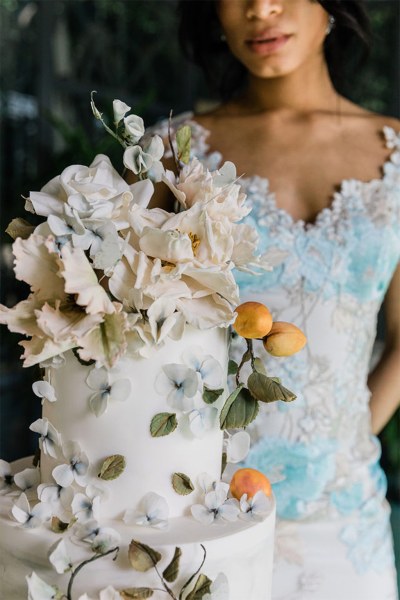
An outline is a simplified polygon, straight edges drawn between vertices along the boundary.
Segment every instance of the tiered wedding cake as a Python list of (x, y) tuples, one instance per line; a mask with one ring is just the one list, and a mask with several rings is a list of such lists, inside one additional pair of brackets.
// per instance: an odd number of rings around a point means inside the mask
[[(256, 416), (266, 374), (259, 373), (249, 347), (253, 376), (247, 390), (237, 374), (235, 390), (228, 396), (228, 327), (234, 320), (238, 298), (232, 270), (266, 268), (266, 261), (255, 255), (257, 237), (249, 226), (238, 223), (248, 212), (232, 163), (211, 174), (195, 159), (189, 160), (190, 128), (178, 130), (175, 150), (178, 178), (162, 167), (163, 142), (158, 136), (144, 137), (143, 122), (122, 102), (114, 100), (115, 136), (124, 147), (124, 165), (138, 176), (138, 182), (130, 186), (116, 173), (107, 157), (99, 154), (90, 166), (73, 165), (27, 199), (27, 209), (46, 218), (36, 229), (20, 218), (13, 221), (7, 231), (14, 237), (15, 275), (30, 285), (30, 296), (12, 308), (0, 307), (0, 322), (31, 339), (23, 341), (25, 366), (41, 364), (44, 376), (32, 389), (42, 399), (43, 415), (29, 427), (39, 435), (40, 457), (9, 464), (0, 460), (1, 504), (0, 533), (2, 585), (0, 594), (3, 600), (25, 599), (27, 578), (30, 600), (65, 598), (72, 600), (140, 598), (263, 600), (270, 599), (275, 502), (261, 491), (252, 496), (232, 497), (228, 482), (221, 480), (223, 455), (231, 463), (243, 460), (250, 441), (244, 429)], [(180, 209), (178, 213), (146, 208), (154, 190), (153, 181), (163, 181), (175, 195)], [(270, 380), (276, 400), (279, 384)], [(105, 122), (92, 101), (95, 117)]]

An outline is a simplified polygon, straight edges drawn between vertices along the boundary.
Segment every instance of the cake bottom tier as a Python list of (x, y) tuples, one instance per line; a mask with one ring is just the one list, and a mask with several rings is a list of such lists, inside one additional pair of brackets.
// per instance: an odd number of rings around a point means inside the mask
[[(210, 525), (203, 525), (190, 517), (170, 518), (168, 530), (158, 530), (150, 527), (128, 526), (116, 520), (101, 523), (105, 527), (111, 527), (122, 536), (116, 561), (112, 555), (102, 557), (84, 567), (75, 577), (70, 600), (77, 600), (86, 592), (90, 599), (98, 599), (100, 591), (110, 585), (119, 591), (134, 587), (163, 588), (154, 567), (144, 573), (133, 570), (128, 557), (128, 548), (132, 539), (150, 546), (163, 555), (156, 567), (161, 574), (171, 561), (177, 545), (182, 552), (178, 577), (170, 586), (177, 598), (184, 583), (200, 567), (204, 554), (201, 544), (206, 549), (206, 558), (201, 572), (214, 581), (219, 573), (225, 573), (229, 584), (229, 600), (270, 600), (272, 571), (275, 517), (275, 505), (271, 501), (271, 512), (262, 522), (239, 520), (233, 523), (215, 522)], [(49, 554), (61, 539), (65, 540), (74, 567), (94, 554), (89, 549), (75, 542), (72, 533), (68, 531), (62, 534), (54, 533), (47, 524), (31, 530), (21, 526), (10, 517), (10, 509), (16, 497), (2, 496), (0, 500), (0, 600), (27, 600), (26, 576), (34, 572), (50, 585), (55, 585), (66, 595), (70, 574), (58, 575), (48, 560)], [(170, 597), (165, 591), (155, 591), (151, 597), (155, 600), (161, 600)], [(186, 589), (183, 598), (189, 593), (192, 585)]]

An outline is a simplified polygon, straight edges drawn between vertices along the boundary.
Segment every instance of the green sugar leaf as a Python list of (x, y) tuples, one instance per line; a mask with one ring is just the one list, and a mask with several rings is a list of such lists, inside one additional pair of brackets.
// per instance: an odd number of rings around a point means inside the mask
[(172, 485), (176, 493), (180, 495), (188, 495), (194, 490), (194, 486), (188, 476), (182, 473), (174, 473), (172, 477)]
[(110, 456), (105, 459), (101, 467), (98, 477), (101, 479), (109, 481), (118, 478), (125, 469), (126, 463), (124, 456), (116, 454)]
[(198, 577), (194, 587), (188, 595), (187, 594), (186, 600), (201, 600), (206, 593), (210, 593), (210, 587), (212, 582), (205, 574), (200, 574)]
[(177, 421), (176, 414), (170, 413), (157, 413), (153, 418), (150, 425), (150, 432), (152, 437), (158, 437), (165, 436), (173, 432), (176, 428), (178, 423)]
[(261, 359), (259, 357), (255, 357), (254, 362), (254, 367), (256, 372), (266, 375), (266, 371), (265, 366)]
[(180, 559), (182, 552), (180, 548), (176, 546), (173, 558), (169, 564), (165, 569), (162, 574), (164, 578), (167, 582), (171, 582), (175, 581), (178, 575), (179, 571)]
[(184, 125), (177, 130), (176, 135), (176, 139), (178, 150), (178, 159), (184, 163), (188, 163), (190, 159), (191, 135), (191, 129), (189, 125)]
[(124, 600), (144, 599), (149, 598), (153, 595), (154, 591), (150, 588), (142, 587), (136, 588), (129, 588), (118, 592)]
[(129, 545), (128, 556), (131, 566), (136, 570), (140, 572), (145, 572), (152, 568), (159, 562), (161, 558), (161, 554), (149, 546), (140, 542), (136, 540), (132, 540)]
[(9, 224), (6, 229), (5, 232), (14, 240), (18, 238), (26, 239), (34, 232), (35, 226), (30, 224), (29, 222), (22, 218), (14, 218)]
[(230, 396), (222, 409), (220, 417), (220, 423), (221, 429), (225, 429), (244, 428), (254, 420), (258, 414), (259, 408), (257, 400), (253, 398), (248, 389), (244, 388), (241, 384)]
[(283, 386), (278, 382), (272, 378), (268, 377), (262, 373), (257, 372), (255, 371), (249, 376), (247, 384), (248, 384), (248, 388), (251, 394), (256, 400), (267, 403), (278, 401), (290, 402), (297, 398), (295, 394)]
[(238, 367), (238, 363), (237, 363), (233, 360), (229, 360), (228, 367), (228, 375), (233, 375), (237, 373)]
[(212, 404), (223, 394), (224, 390), (223, 388), (219, 389), (209, 389), (205, 387), (204, 386), (203, 396), (202, 394), (203, 401), (207, 404)]

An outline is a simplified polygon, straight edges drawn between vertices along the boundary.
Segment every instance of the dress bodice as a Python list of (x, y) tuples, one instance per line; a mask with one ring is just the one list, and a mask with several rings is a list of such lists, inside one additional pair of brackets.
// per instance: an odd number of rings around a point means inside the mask
[[(293, 322), (304, 331), (308, 339), (307, 348), (292, 357), (283, 359), (267, 356), (260, 343), (257, 354), (265, 360), (267, 371), (281, 379), (283, 384), (298, 395), (291, 405), (280, 402), (262, 406), (262, 412), (248, 429), (254, 442), (246, 464), (260, 469), (272, 476), (280, 516), (291, 519), (313, 517), (319, 514), (345, 514), (365, 506), (367, 501), (385, 494), (385, 482), (378, 464), (380, 449), (376, 438), (371, 434), (367, 380), (379, 309), (400, 257), (400, 134), (385, 126), (382, 139), (393, 152), (382, 168), (382, 177), (371, 181), (345, 180), (334, 195), (330, 207), (322, 210), (312, 224), (294, 220), (284, 209), (279, 209), (266, 177), (242, 177), (241, 182), (252, 210), (245, 220), (258, 230), (261, 250), (272, 256), (276, 263), (273, 271), (257, 276), (236, 272), (242, 301), (251, 300), (263, 302), (269, 307), (275, 320)], [(187, 121), (192, 127), (192, 149), (194, 154), (210, 168), (217, 168), (222, 158), (218, 152), (209, 153), (206, 141), (208, 132), (187, 113), (178, 118), (176, 125)], [(232, 344), (232, 357), (237, 358), (242, 350), (238, 341)]]

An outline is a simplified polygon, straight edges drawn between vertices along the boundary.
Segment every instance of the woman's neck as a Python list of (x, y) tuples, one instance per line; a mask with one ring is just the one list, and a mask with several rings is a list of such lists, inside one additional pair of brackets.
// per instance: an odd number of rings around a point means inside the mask
[(339, 95), (333, 86), (325, 61), (316, 59), (303, 65), (291, 73), (276, 77), (262, 78), (249, 74), (247, 86), (242, 94), (233, 103), (241, 113), (255, 113), (257, 112), (294, 113), (337, 112), (338, 108)]

